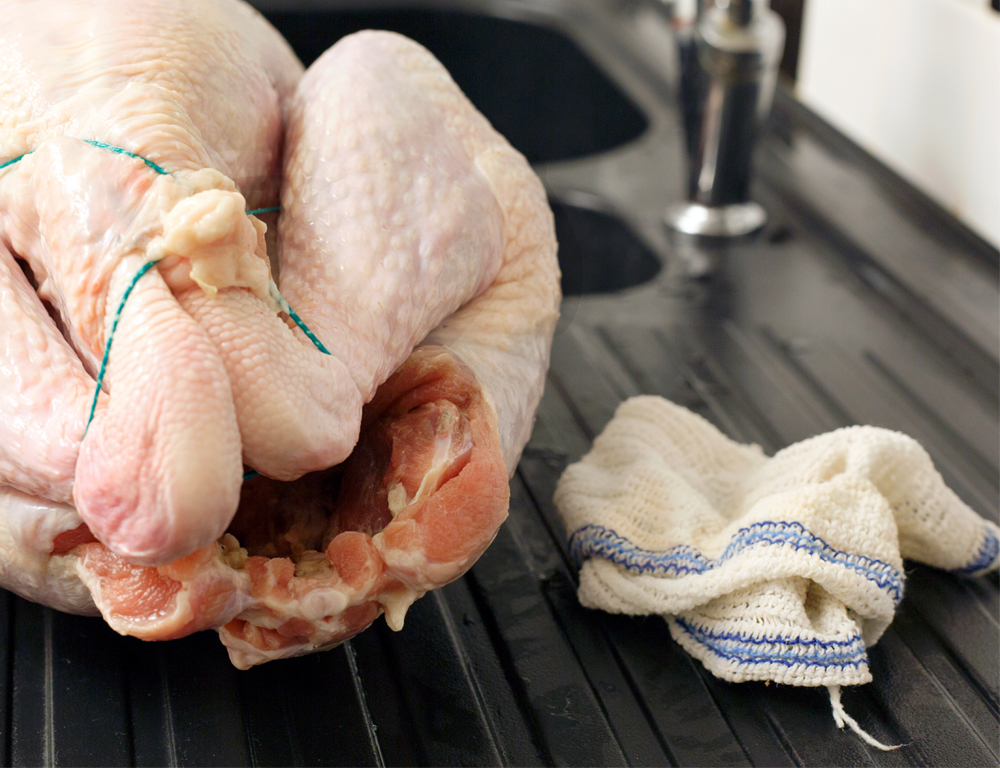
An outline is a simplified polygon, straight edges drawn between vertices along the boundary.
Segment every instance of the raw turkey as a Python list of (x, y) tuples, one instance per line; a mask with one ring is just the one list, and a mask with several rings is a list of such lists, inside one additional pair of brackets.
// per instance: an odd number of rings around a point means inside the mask
[[(489, 544), (507, 513), (508, 485), (540, 398), (560, 298), (553, 223), (541, 185), (525, 161), (476, 111), (430, 53), (398, 34), (365, 32), (340, 40), (305, 73), (281, 37), (255, 12), (238, 2), (77, 2), (52, 2), (44, 15), (31, 3), (13, 2), (0, 36), (0, 163), (20, 158), (0, 171), (0, 569), (0, 585), (65, 611), (99, 611), (115, 630), (148, 639), (166, 639), (216, 627), (237, 667), (332, 646), (367, 627), (382, 611), (397, 630), (413, 599), (460, 576)], [(94, 419), (87, 426), (95, 380), (121, 298), (145, 263), (157, 265), (138, 280), (122, 311)], [(288, 318), (296, 311), (324, 351)], [(282, 214), (247, 215), (280, 204)], [(261, 474), (243, 482), (246, 466)]]

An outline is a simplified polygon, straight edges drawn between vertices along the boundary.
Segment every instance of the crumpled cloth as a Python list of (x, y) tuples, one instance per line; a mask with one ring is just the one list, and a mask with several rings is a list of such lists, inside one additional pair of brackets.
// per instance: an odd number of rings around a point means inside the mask
[(870, 682), (866, 648), (874, 644), (890, 623), (904, 591), (903, 557), (974, 577), (1000, 565), (1000, 529), (971, 510), (944, 483), (924, 449), (911, 437), (869, 425), (845, 428), (797, 443), (768, 458), (759, 447), (734, 443), (700, 416), (658, 397), (642, 396), (625, 401), (583, 460), (567, 468), (558, 485), (554, 499), (566, 528), (573, 556), (581, 563), (579, 599), (584, 606), (633, 615), (663, 614), (676, 641), (718, 677), (734, 682), (765, 680), (800, 686), (828, 686), (839, 702), (839, 686)]

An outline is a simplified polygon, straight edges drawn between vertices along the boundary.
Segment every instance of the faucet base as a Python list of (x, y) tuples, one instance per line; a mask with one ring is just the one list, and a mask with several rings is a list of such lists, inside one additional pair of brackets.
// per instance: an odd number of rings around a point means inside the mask
[(715, 207), (694, 203), (683, 203), (669, 206), (665, 212), (664, 219), (668, 227), (685, 234), (718, 237), (737, 237), (751, 233), (762, 227), (766, 221), (767, 215), (763, 207), (753, 202), (748, 202)]

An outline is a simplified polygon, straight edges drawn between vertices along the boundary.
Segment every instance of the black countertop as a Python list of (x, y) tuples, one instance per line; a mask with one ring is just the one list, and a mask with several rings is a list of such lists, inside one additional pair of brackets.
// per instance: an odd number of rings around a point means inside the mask
[(98, 620), (67, 616), (0, 592), (0, 763), (19, 765), (536, 765), (915, 765), (996, 765), (1000, 760), (1000, 637), (997, 575), (970, 581), (908, 562), (906, 595), (893, 624), (869, 654), (874, 683), (844, 692), (844, 707), (878, 740), (907, 746), (884, 754), (834, 726), (826, 691), (717, 680), (675, 644), (660, 618), (635, 619), (585, 610), (575, 600), (575, 569), (551, 501), (556, 479), (587, 448), (623, 398), (640, 393), (660, 394), (703, 415), (736, 440), (759, 443), (768, 452), (838, 426), (866, 422), (905, 431), (924, 443), (950, 486), (983, 516), (998, 521), (998, 358), (1000, 319), (998, 252), (781, 91), (758, 153), (754, 195), (771, 216), (760, 235), (716, 249), (670, 240), (660, 221), (663, 209), (682, 190), (681, 138), (671, 92), (673, 57), (667, 26), (648, 4), (627, 2), (423, 2), (415, 12), (358, 10), (371, 2), (258, 2), (308, 62), (344, 33), (368, 26), (400, 30), (432, 48), (489, 118), (533, 161), (554, 203), (568, 295), (555, 339), (549, 382), (533, 435), (512, 482), (511, 514), (494, 543), (465, 578), (417, 602), (399, 634), (382, 622), (334, 651), (238, 672), (211, 632), (160, 645), (119, 637)]

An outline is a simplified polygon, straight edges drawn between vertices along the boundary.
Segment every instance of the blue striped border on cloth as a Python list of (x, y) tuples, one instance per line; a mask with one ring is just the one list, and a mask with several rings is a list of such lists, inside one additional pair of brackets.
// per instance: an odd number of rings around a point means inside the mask
[(615, 531), (596, 524), (585, 525), (573, 532), (569, 540), (571, 555), (579, 564), (589, 557), (600, 557), (622, 566), (631, 572), (672, 577), (703, 573), (717, 568), (752, 547), (788, 547), (807, 552), (826, 562), (844, 567), (861, 575), (889, 594), (896, 605), (901, 601), (903, 592), (903, 575), (892, 565), (880, 560), (836, 549), (797, 522), (761, 521), (739, 529), (718, 559), (709, 558), (693, 547), (681, 544), (662, 551), (648, 550), (638, 547)]
[(719, 632), (711, 630), (674, 615), (669, 621), (715, 656), (741, 664), (779, 664), (790, 667), (798, 665), (826, 668), (843, 668), (865, 666), (868, 661), (863, 638), (858, 634), (839, 640), (825, 641), (795, 636), (757, 637), (744, 633)]
[(983, 524), (984, 538), (983, 542), (975, 558), (967, 565), (956, 570), (956, 572), (968, 574), (972, 574), (985, 569), (992, 565), (1000, 552), (1000, 541), (994, 531), (992, 526), (985, 523)]

